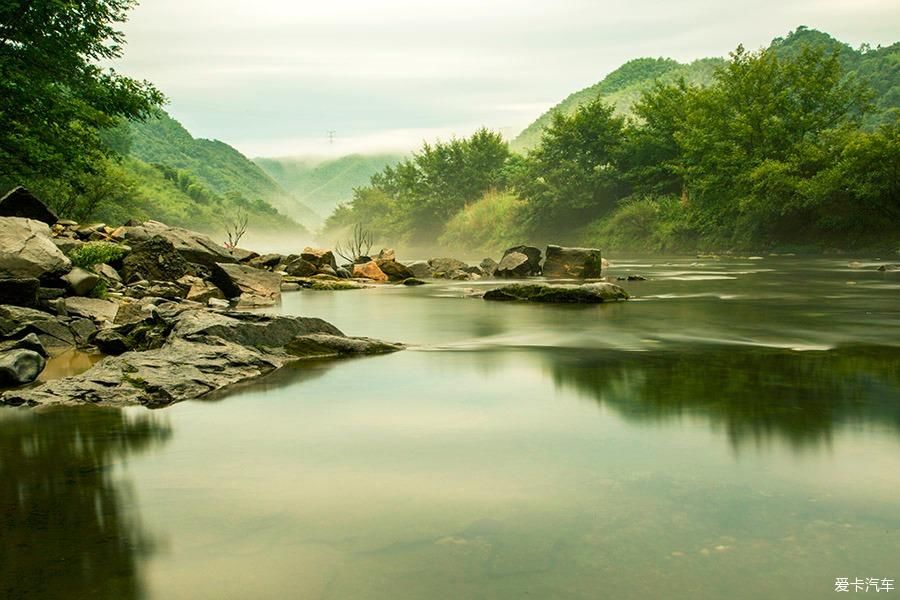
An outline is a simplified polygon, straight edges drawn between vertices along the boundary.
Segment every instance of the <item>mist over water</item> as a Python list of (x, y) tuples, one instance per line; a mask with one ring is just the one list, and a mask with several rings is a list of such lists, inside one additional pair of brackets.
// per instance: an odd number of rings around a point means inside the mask
[[(622, 283), (634, 297), (630, 302), (596, 306), (552, 306), (485, 302), (468, 294), (493, 282), (436, 282), (416, 288), (386, 285), (360, 291), (288, 293), (279, 312), (326, 318), (347, 333), (409, 343), (403, 353), (362, 359), (302, 362), (225, 394), (159, 411), (0, 411), (1, 470), (5, 483), (0, 509), (11, 518), (0, 541), (0, 557), (17, 557), (0, 578), (13, 598), (38, 580), (46, 597), (70, 597), (71, 589), (89, 589), (100, 597), (413, 598), (523, 597), (818, 598), (833, 593), (835, 577), (896, 577), (900, 522), (896, 506), (900, 477), (900, 276), (846, 259), (771, 257), (760, 259), (614, 258), (610, 276), (641, 274), (649, 280)], [(46, 518), (65, 507), (67, 518)], [(28, 533), (41, 522), (38, 538)]]

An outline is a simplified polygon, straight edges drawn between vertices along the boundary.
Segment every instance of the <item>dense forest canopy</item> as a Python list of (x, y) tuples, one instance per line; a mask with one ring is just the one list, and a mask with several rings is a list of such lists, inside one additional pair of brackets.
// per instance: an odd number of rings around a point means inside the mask
[[(510, 151), (499, 135), (483, 130), (468, 139), (428, 145), (414, 157), (373, 177), (369, 185), (357, 189), (352, 202), (336, 211), (326, 224), (332, 232), (359, 222), (386, 241), (416, 245), (439, 238), (442, 242), (492, 250), (528, 239), (656, 251), (691, 251), (699, 249), (754, 249), (813, 250), (868, 247), (894, 251), (900, 248), (900, 113), (897, 90), (899, 47), (854, 50), (819, 32), (802, 28), (754, 53), (740, 47), (711, 71), (707, 82), (667, 77), (678, 64), (661, 59), (634, 60), (593, 88), (594, 98), (588, 101), (582, 96), (538, 120), (544, 121), (539, 142), (523, 156)], [(634, 85), (637, 80), (643, 88), (625, 114), (604, 96)]]

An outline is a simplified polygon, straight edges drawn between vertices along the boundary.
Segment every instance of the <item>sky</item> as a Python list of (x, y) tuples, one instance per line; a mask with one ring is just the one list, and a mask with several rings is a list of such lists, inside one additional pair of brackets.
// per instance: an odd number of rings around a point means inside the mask
[(575, 91), (591, 85), (629, 59), (645, 56), (667, 56), (683, 62), (707, 56), (724, 56), (740, 43), (755, 49), (801, 25), (821, 29), (854, 46), (864, 43), (888, 45), (900, 38), (900, 3), (895, 0), (761, 0), (734, 2), (719, 0), (529, 0), (253, 0), (143, 0), (123, 27), (127, 41), (124, 57), (114, 66), (124, 74), (152, 81), (170, 98), (167, 110), (196, 136), (223, 140), (249, 156), (330, 156), (361, 152), (410, 151), (426, 140), (466, 135), (483, 125), (512, 137), (547, 109)]

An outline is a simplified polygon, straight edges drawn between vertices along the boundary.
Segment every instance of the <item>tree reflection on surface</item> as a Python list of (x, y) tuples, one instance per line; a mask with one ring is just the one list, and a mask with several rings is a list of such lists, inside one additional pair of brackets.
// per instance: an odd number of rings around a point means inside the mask
[(128, 599), (142, 596), (137, 560), (153, 551), (152, 540), (143, 530), (129, 500), (130, 486), (115, 475), (116, 465), (128, 455), (144, 451), (167, 440), (172, 433), (164, 417), (157, 414), (131, 416), (120, 410), (83, 407), (39, 412), (5, 408), (0, 414), (0, 587), (0, 595), (6, 598), (55, 597)]

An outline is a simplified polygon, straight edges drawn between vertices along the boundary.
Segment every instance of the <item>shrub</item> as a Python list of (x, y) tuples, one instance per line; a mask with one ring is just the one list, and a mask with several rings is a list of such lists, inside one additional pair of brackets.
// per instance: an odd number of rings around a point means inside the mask
[(524, 210), (525, 202), (513, 194), (489, 191), (480, 200), (467, 206), (453, 217), (447, 224), (443, 233), (438, 241), (443, 246), (457, 250), (462, 249), (473, 251), (497, 252), (522, 242), (525, 237)]
[(119, 245), (113, 243), (100, 241), (89, 242), (80, 247), (73, 250), (69, 253), (69, 257), (74, 265), (82, 268), (89, 269), (96, 265), (104, 263), (108, 264), (116, 261), (120, 259), (126, 254), (126, 250)]

